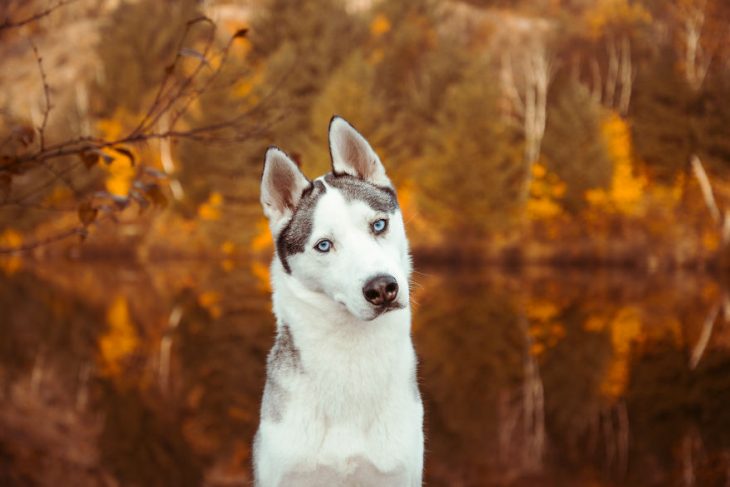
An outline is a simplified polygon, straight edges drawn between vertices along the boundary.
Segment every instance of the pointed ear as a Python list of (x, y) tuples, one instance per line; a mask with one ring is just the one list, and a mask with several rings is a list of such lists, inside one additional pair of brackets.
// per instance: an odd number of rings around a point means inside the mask
[(292, 216), (295, 209), (298, 204), (303, 192), (311, 183), (301, 172), (297, 166), (286, 153), (276, 147), (271, 146), (266, 152), (261, 187), (261, 201), (265, 215), (269, 220), (270, 228), (276, 237), (285, 222)]
[(365, 138), (351, 125), (341, 117), (335, 116), (330, 120), (329, 131), (329, 142), (333, 173), (338, 174), (347, 174), (364, 180), (379, 186), (393, 187), (379, 158)]

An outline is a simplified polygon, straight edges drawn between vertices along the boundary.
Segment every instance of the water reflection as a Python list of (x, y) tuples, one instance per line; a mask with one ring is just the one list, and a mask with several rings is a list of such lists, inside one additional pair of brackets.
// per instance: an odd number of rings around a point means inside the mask
[[(723, 286), (709, 276), (684, 274), (640, 276), (619, 272), (583, 272), (547, 269), (516, 272), (487, 268), (476, 270), (429, 269), (416, 276), (414, 339), (421, 359), (420, 380), (427, 413), (427, 485), (725, 485), (730, 479), (730, 329), (725, 322)], [(247, 485), (250, 481), (250, 442), (257, 424), (266, 355), (274, 334), (265, 274), (260, 265), (197, 262), (146, 267), (85, 265), (27, 266), (4, 273), (0, 280), (0, 485)]]

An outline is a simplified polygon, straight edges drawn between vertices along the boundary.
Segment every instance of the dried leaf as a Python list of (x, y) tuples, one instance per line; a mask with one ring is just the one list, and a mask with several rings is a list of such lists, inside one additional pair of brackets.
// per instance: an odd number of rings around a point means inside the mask
[(91, 203), (87, 201), (80, 203), (78, 209), (78, 213), (79, 219), (84, 226), (87, 226), (95, 221), (98, 213), (98, 209), (93, 207)]
[(12, 132), (13, 137), (20, 142), (23, 146), (27, 147), (34, 141), (35, 137), (35, 129), (31, 126), (26, 125), (22, 125), (14, 128)]
[(87, 149), (86, 152), (90, 152), (102, 158), (105, 163), (105, 164), (110, 165), (113, 161), (114, 163), (115, 158), (111, 155), (98, 148), (90, 148), (92, 149)]
[(114, 150), (114, 151), (123, 155), (129, 159), (131, 166), (135, 166), (136, 162), (136, 158), (133, 153), (132, 151), (123, 147), (115, 147), (117, 146), (111, 148)]
[(150, 201), (156, 206), (165, 207), (167, 204), (167, 199), (163, 193), (159, 185), (153, 183), (149, 185), (146, 189), (146, 194)]
[(79, 157), (87, 169), (90, 169), (98, 163), (99, 159), (99, 154), (92, 150), (85, 150), (79, 154)]

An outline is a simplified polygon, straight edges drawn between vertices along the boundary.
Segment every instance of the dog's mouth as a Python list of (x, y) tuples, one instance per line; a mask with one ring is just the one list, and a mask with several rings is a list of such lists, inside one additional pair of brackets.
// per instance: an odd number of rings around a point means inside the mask
[(360, 317), (349, 308), (345, 302), (340, 300), (335, 300), (343, 309), (348, 311), (352, 314), (358, 317), (364, 321), (371, 321), (391, 311), (403, 309), (407, 306), (399, 302), (394, 302), (384, 306), (372, 307), (373, 311), (374, 311), (372, 315), (364, 318)]
[(389, 312), (395, 310), (404, 309), (406, 306), (399, 302), (395, 302), (387, 305), (375, 308), (375, 312), (373, 316), (370, 320), (372, 320)]

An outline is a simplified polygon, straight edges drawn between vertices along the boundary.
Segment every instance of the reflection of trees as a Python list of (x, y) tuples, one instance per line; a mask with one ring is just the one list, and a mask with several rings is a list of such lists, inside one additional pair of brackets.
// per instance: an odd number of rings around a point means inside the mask
[(588, 317), (587, 312), (577, 300), (566, 306), (557, 319), (565, 326), (565, 337), (552, 348), (547, 351), (541, 362), (543, 367), (546, 393), (546, 412), (548, 433), (555, 448), (565, 453), (566, 458), (576, 462), (583, 460), (586, 443), (595, 449), (602, 409), (600, 397), (601, 383), (605, 375), (612, 352), (609, 333), (605, 331), (598, 333), (584, 329), (584, 324)]
[[(250, 446), (258, 421), (258, 408), (265, 377), (266, 356), (274, 331), (273, 320), (268, 301), (258, 293), (248, 297), (243, 296), (242, 289), (251, 289), (255, 285), (252, 281), (243, 283), (240, 275), (234, 280), (228, 279), (218, 283), (225, 297), (222, 305), (224, 312), (217, 320), (198, 305), (195, 296), (187, 293), (179, 297), (183, 311), (181, 320), (173, 339), (173, 348), (177, 347), (176, 357), (179, 363), (179, 373), (177, 378), (173, 375), (171, 385), (178, 401), (183, 404), (181, 421), (186, 438), (202, 458), (211, 463), (225, 456), (236, 457), (229, 461), (228, 469), (239, 475), (246, 472), (250, 463)], [(245, 275), (244, 280), (253, 278)]]
[(10, 278), (0, 276), (0, 337), (0, 463), (0, 485), (55, 485), (61, 475), (71, 485), (97, 485), (105, 475), (97, 464), (98, 457), (95, 442), (99, 424), (89, 412), (89, 381), (95, 354), (95, 338), (100, 332), (100, 316), (77, 299), (70, 297), (51, 286), (44, 286), (30, 274), (20, 273)]
[[(480, 486), (486, 482), (513, 484), (534, 477), (582, 470), (588, 478), (604, 477), (606, 481), (632, 485), (664, 485), (676, 479), (694, 479), (685, 485), (715, 485), (724, 477), (729, 458), (730, 414), (720, 408), (730, 400), (730, 379), (726, 378), (730, 358), (715, 342), (723, 337), (724, 328), (717, 326), (693, 372), (688, 364), (692, 349), (702, 339), (704, 315), (721, 293), (713, 280), (697, 276), (660, 276), (641, 279), (621, 273), (539, 272), (514, 275), (488, 268), (483, 277), (462, 275), (431, 277), (421, 292), (415, 322), (416, 347), (422, 358), (421, 377), (426, 408), (428, 446), (427, 469), (430, 481)], [(572, 477), (563, 485), (580, 485), (581, 479)]]
[[(510, 457), (518, 437), (523, 437), (522, 416), (507, 418), (500, 417), (513, 410), (514, 403), (521, 403), (524, 371), (523, 352), (524, 337), (518, 321), (518, 314), (511, 296), (499, 288), (484, 287), (484, 283), (461, 276), (438, 281), (423, 293), (421, 300), (430, 304), (418, 309), (418, 331), (415, 336), (417, 349), (422, 357), (422, 378), (430, 454), (427, 458), (432, 463), (427, 467), (435, 476), (451, 482), (461, 479), (474, 482), (499, 465), (500, 458), (515, 463), (503, 464), (501, 469), (505, 477), (513, 476), (522, 469), (521, 458)], [(499, 452), (500, 439), (505, 437), (505, 427), (513, 432), (504, 444), (510, 447), (510, 452)]]
[[(417, 296), (414, 334), (421, 361), (420, 375), (426, 411), (428, 485), (535, 485), (564, 474), (562, 485), (583, 485), (593, 478), (629, 485), (722, 485), (730, 465), (730, 363), (728, 326), (718, 316), (708, 333), (705, 316), (713, 317), (724, 290), (711, 278), (681, 274), (637, 279), (636, 275), (539, 271), (516, 274), (489, 268), (466, 274), (425, 276)], [(0, 279), (0, 434), (0, 484), (96, 485), (107, 481), (138, 485), (245, 484), (250, 478), (250, 445), (257, 422), (265, 359), (274, 334), (269, 298), (253, 274), (210, 266), (184, 268), (178, 265), (167, 268), (96, 268), (92, 270), (37, 268), (41, 280), (24, 271)], [(135, 340), (104, 357), (104, 345), (131, 335)], [(691, 361), (700, 344), (701, 360)]]
[(137, 485), (168, 485), (191, 486), (200, 485), (202, 474), (200, 462), (182, 435), (179, 424), (180, 412), (170, 405), (146, 398), (140, 391), (133, 387), (119, 387), (105, 380), (100, 386), (98, 399), (101, 403), (104, 416), (104, 427), (99, 439), (99, 445), (102, 462), (122, 484)]
[(263, 386), (265, 355), (274, 335), (269, 301), (253, 276), (243, 272), (231, 273), (216, 267), (182, 269), (176, 267), (150, 269), (104, 267), (64, 273), (62, 269), (43, 268), (44, 281), (23, 272), (9, 278), (0, 276), (0, 334), (0, 472), (0, 484), (94, 485), (117, 481), (126, 485), (200, 485), (234, 481), (243, 484), (249, 480), (250, 445), (258, 419), (258, 406)]
[[(730, 363), (728, 352), (710, 351), (694, 371), (688, 369), (686, 352), (667, 340), (656, 343), (640, 356), (633, 357), (631, 385), (626, 394), (632, 417), (635, 456), (641, 465), (632, 470), (641, 482), (682, 478), (685, 485), (722, 485), (727, 479), (727, 473), (730, 466), (730, 411), (727, 406), (730, 402), (730, 377), (727, 373)], [(654, 479), (646, 478), (649, 474), (645, 466), (653, 466)]]

